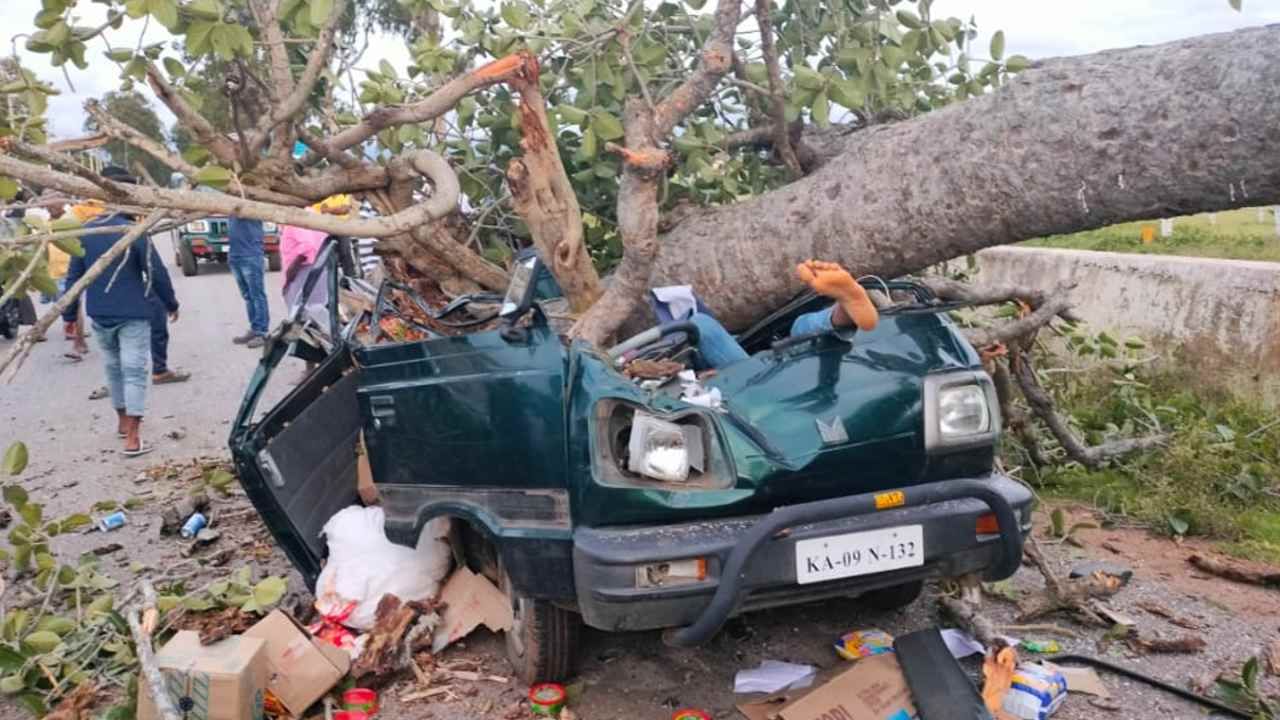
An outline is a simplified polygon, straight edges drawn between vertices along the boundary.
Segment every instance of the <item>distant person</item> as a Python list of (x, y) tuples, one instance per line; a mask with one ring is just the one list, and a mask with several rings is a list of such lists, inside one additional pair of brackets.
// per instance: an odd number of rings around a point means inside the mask
[[(51, 191), (47, 191), (38, 198), (36, 205), (27, 210), (23, 220), (29, 225), (48, 229), (53, 221), (59, 220), (66, 214), (68, 202), (66, 197)], [(72, 256), (53, 243), (49, 243), (47, 251), (47, 265), (50, 278), (56, 282), (57, 290), (56, 294), (43, 300), (47, 303), (55, 302), (64, 295), (68, 287), (66, 278)], [(73, 330), (64, 334), (65, 340), (72, 342), (72, 350), (65, 353), (67, 358), (77, 361), (81, 360), (89, 351), (83, 327), (83, 311), (75, 321)]]
[(269, 326), (269, 310), (265, 287), (265, 255), (263, 241), (264, 233), (261, 221), (231, 217), (229, 221), (229, 265), (245, 304), (249, 323), (248, 331), (232, 339), (233, 343), (252, 348), (263, 347)]
[[(177, 322), (179, 315), (179, 305), (164, 263), (145, 235), (140, 235), (123, 255), (115, 259), (86, 289), (87, 310), (104, 357), (104, 367), (111, 400), (117, 414), (117, 433), (123, 440), (122, 454), (132, 457), (149, 453), (153, 448), (143, 441), (140, 434), (147, 394), (153, 295), (163, 304), (170, 322)], [(84, 255), (71, 258), (66, 285), (72, 285), (123, 236), (123, 232), (83, 235)], [(86, 227), (121, 227), (136, 224), (137, 218), (120, 212), (103, 213), (87, 221)], [(110, 166), (102, 171), (103, 176), (121, 182), (137, 182), (122, 167)], [(79, 310), (78, 297), (62, 314), (70, 332)]]
[(192, 376), (188, 371), (171, 369), (168, 364), (168, 350), (170, 337), (168, 328), (169, 316), (167, 304), (154, 293), (149, 299), (152, 310), (150, 321), (151, 379), (154, 385), (185, 382)]

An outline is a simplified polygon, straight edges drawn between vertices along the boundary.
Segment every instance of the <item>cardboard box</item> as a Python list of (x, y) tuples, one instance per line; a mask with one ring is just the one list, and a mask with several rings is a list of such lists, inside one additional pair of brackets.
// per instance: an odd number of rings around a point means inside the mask
[(511, 604), (508, 598), (485, 577), (472, 572), (464, 565), (455, 570), (446, 582), (438, 599), (445, 604), (442, 620), (433, 633), (433, 652), (438, 652), (469, 634), (482, 624), (495, 632), (508, 631), (513, 627), (514, 619)]
[[(183, 720), (262, 720), (267, 678), (265, 643), (259, 638), (231, 637), (212, 645), (202, 646), (197, 632), (181, 631), (156, 654), (156, 663), (164, 677), (168, 694), (178, 708), (183, 710)], [(137, 719), (142, 720), (158, 720), (159, 716), (144, 678), (139, 690)]]
[(888, 653), (862, 659), (815, 687), (801, 691), (773, 696), (739, 706), (739, 710), (750, 720), (768, 720), (775, 717), (784, 720), (914, 720), (917, 716), (905, 678), (894, 653)]
[(262, 639), (265, 645), (265, 659), (268, 670), (267, 687), (291, 714), (299, 717), (348, 673), (352, 661), (347, 652), (327, 642), (314, 638), (289, 615), (277, 608), (244, 633), (243, 637)]

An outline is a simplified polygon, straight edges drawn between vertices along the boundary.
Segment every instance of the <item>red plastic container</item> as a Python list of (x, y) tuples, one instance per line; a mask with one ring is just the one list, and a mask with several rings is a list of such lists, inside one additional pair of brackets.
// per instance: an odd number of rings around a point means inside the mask
[(711, 716), (702, 710), (694, 709), (681, 709), (672, 714), (672, 720), (712, 720)]
[(333, 712), (333, 720), (369, 720), (370, 716), (364, 712), (356, 710), (341, 710)]
[(363, 688), (353, 688), (343, 692), (343, 704), (345, 709), (349, 711), (360, 711), (371, 717), (378, 711), (378, 696), (374, 690)]

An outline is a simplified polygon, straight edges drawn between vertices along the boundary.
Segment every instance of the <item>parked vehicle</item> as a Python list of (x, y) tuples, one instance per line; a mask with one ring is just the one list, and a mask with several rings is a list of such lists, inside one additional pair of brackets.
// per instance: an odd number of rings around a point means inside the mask
[[(224, 216), (214, 216), (190, 222), (175, 231), (175, 261), (184, 276), (196, 276), (199, 271), (199, 261), (207, 261), (225, 263), (228, 258), (229, 239), (228, 232), (229, 217)], [(281, 267), (278, 229), (275, 223), (263, 222), (264, 247), (270, 271), (279, 271)]]
[[(696, 340), (696, 326), (673, 322), (606, 353), (581, 342), (566, 344), (550, 327), (540, 305), (548, 299), (549, 274), (534, 256), (517, 262), (496, 329), (420, 341), (363, 345), (332, 316), (326, 344), (307, 343), (290, 320), (272, 337), (234, 423), (230, 443), (243, 487), (287, 555), (308, 582), (314, 584), (326, 551), (320, 528), (337, 511), (357, 501), (355, 444), (362, 431), (392, 541), (412, 546), (430, 517), (453, 516), (461, 555), (509, 596), (516, 621), (506, 640), (509, 658), (523, 680), (556, 680), (572, 673), (581, 624), (608, 631), (672, 628), (667, 641), (684, 647), (705, 641), (737, 613), (834, 597), (858, 597), (864, 606), (880, 609), (909, 605), (928, 578), (976, 575), (995, 581), (1014, 574), (1031, 521), (1031, 493), (993, 466), (1001, 422), (994, 389), (976, 354), (925, 287), (905, 281), (886, 286), (906, 301), (883, 312), (879, 327), (867, 333), (829, 332), (786, 338), (793, 317), (827, 302), (811, 294), (799, 296), (738, 337), (752, 357), (721, 369), (703, 385), (723, 395), (719, 410), (686, 402), (679, 381), (649, 388), (622, 374), (616, 361), (620, 347), (648, 349), (663, 357), (688, 356)], [(277, 366), (290, 353), (320, 362), (317, 369), (257, 420), (256, 404)], [(334, 265), (331, 243), (322, 253)]]

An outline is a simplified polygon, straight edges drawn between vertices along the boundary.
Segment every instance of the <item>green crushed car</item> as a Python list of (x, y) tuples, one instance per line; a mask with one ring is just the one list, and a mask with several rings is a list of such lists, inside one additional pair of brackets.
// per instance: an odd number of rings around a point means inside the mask
[[(874, 331), (785, 337), (793, 317), (827, 301), (810, 294), (799, 296), (738, 337), (751, 356), (702, 381), (723, 397), (720, 409), (684, 402), (680, 381), (638, 384), (618, 369), (614, 354), (557, 336), (541, 307), (556, 293), (537, 257), (517, 261), (497, 329), (419, 341), (361, 345), (332, 310), (326, 341), (307, 340), (295, 314), (274, 333), (247, 391), (229, 440), (241, 483), (283, 550), (311, 586), (327, 553), (320, 530), (330, 516), (357, 501), (355, 447), (363, 430), (391, 541), (412, 546), (429, 518), (452, 516), (457, 553), (508, 595), (516, 620), (505, 641), (515, 672), (526, 681), (562, 679), (572, 673), (582, 624), (608, 631), (667, 629), (667, 642), (683, 647), (705, 642), (735, 614), (835, 597), (857, 598), (864, 608), (886, 609), (911, 604), (927, 579), (976, 575), (988, 581), (1009, 577), (1018, 569), (1023, 541), (1031, 526), (1032, 494), (994, 467), (1000, 421), (995, 391), (976, 354), (926, 287), (903, 281), (882, 286), (897, 300)], [(256, 415), (257, 402), (281, 360), (292, 353), (320, 364), (276, 406)], [(689, 323), (671, 323), (627, 345), (686, 357), (692, 346)], [(632, 469), (659, 457), (689, 465), (687, 476), (658, 479)], [(334, 298), (340, 279), (317, 268), (309, 282), (327, 282)], [(331, 244), (321, 265), (334, 266)]]

